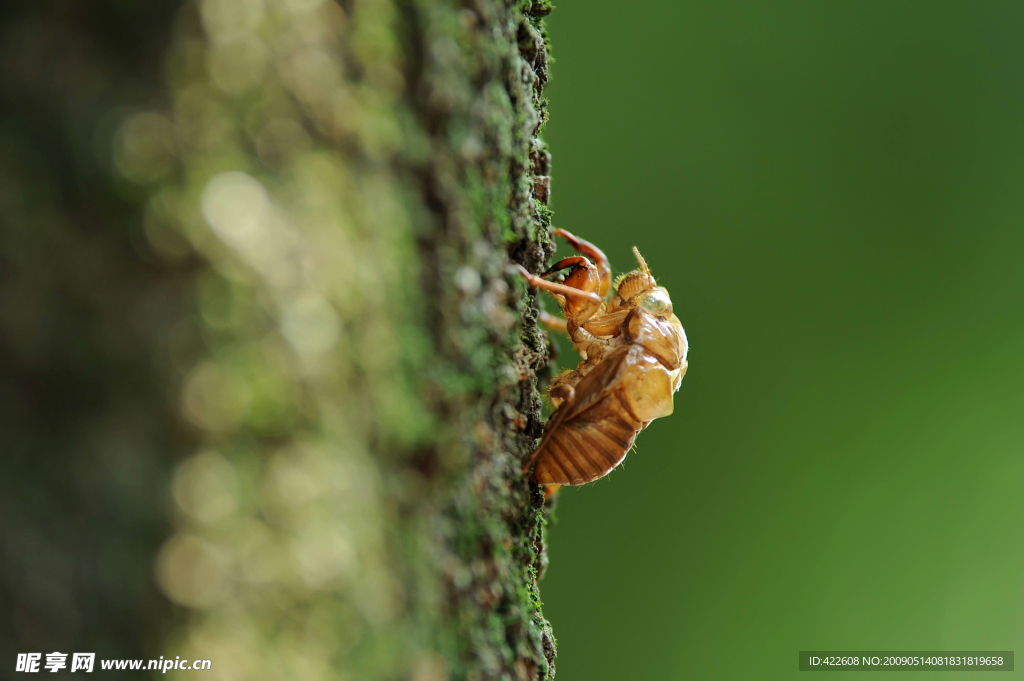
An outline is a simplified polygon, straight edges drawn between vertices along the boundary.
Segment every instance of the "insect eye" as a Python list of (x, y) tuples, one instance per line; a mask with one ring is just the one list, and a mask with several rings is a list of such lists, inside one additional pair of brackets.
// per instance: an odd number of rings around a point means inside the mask
[(672, 313), (672, 305), (667, 293), (657, 289), (642, 297), (640, 302), (640, 306), (647, 311), (657, 316), (664, 316)]

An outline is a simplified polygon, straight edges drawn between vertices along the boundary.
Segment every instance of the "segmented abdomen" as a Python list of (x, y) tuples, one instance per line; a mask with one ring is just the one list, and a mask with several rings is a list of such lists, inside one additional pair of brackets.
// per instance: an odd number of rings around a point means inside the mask
[(560, 423), (544, 440), (537, 455), (533, 478), (535, 482), (546, 484), (580, 485), (599, 479), (615, 468), (626, 456), (643, 424), (634, 418), (621, 389), (608, 394), (584, 411)]

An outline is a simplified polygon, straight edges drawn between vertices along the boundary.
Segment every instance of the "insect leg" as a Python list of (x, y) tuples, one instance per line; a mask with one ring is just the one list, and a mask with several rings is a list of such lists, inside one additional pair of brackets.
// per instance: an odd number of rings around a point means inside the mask
[(573, 386), (566, 383), (562, 383), (551, 387), (548, 393), (553, 402), (557, 399), (556, 407), (567, 401), (571, 401), (575, 399), (575, 390)]
[(522, 266), (517, 264), (516, 266), (524, 278), (533, 286), (570, 298), (574, 298), (584, 303), (574, 316), (578, 318), (577, 324), (583, 324), (599, 310), (604, 301), (598, 294), (571, 287), (566, 285), (548, 281), (531, 273)]
[(591, 243), (578, 237), (567, 231), (559, 228), (555, 230), (555, 234), (566, 239), (575, 250), (591, 258), (598, 269), (601, 283), (598, 292), (602, 298), (608, 295), (611, 285), (611, 270), (610, 265), (606, 256), (601, 250)]
[(559, 331), (563, 333), (568, 333), (567, 326), (567, 320), (555, 316), (541, 310), (539, 319), (540, 323), (547, 328), (554, 331)]
[(621, 332), (622, 326), (629, 314), (631, 310), (622, 310), (592, 317), (584, 324), (584, 329), (595, 336), (614, 336)]
[(584, 268), (588, 268), (593, 266), (591, 262), (585, 257), (581, 256), (571, 256), (561, 260), (554, 264), (545, 272), (541, 276), (545, 277), (564, 269), (578, 265), (582, 266)]

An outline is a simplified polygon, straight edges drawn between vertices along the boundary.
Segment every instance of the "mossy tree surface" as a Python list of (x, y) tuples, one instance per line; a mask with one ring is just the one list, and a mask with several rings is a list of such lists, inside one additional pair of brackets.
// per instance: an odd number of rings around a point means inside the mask
[(218, 678), (533, 679), (554, 676), (554, 641), (540, 608), (537, 580), (543, 567), (543, 497), (518, 470), (542, 430), (536, 375), (547, 367), (547, 346), (536, 326), (536, 305), (508, 264), (515, 260), (536, 271), (553, 251), (547, 203), (549, 158), (540, 140), (548, 54), (541, 21), (551, 8), (542, 0), (209, 0), (142, 4), (81, 0), (51, 9), (32, 2), (6, 10), (4, 59), (23, 66), (4, 75), (4, 101), (16, 114), (0, 128), (3, 238), (4, 418), (13, 454), (3, 459), (4, 552), (17, 558), (3, 574), (6, 656), (29, 650), (96, 651), (99, 657), (208, 657)]

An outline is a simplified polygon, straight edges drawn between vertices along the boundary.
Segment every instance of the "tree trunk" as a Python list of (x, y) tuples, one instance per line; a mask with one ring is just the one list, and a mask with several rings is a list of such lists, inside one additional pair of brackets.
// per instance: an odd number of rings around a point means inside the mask
[(548, 370), (548, 349), (536, 325), (537, 307), (508, 263), (539, 269), (553, 251), (547, 205), (549, 157), (538, 135), (545, 118), (547, 0), (231, 0), (10, 2), (2, 11), (0, 88), (8, 116), (0, 128), (0, 336), (0, 416), (6, 451), (0, 462), (0, 550), (3, 554), (0, 653), (8, 665), (18, 652), (95, 652), (98, 657), (211, 659), (210, 678), (439, 679), (545, 679), (554, 677), (554, 639), (541, 611), (537, 581), (544, 569), (544, 500), (518, 469), (542, 431), (537, 375)]

